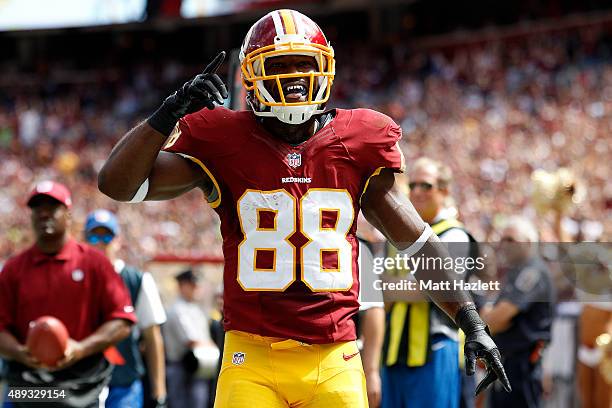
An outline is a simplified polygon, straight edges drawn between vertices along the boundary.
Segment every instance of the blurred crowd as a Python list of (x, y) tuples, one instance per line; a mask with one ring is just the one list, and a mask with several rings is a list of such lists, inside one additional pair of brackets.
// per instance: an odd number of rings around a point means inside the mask
[[(173, 202), (151, 202), (136, 206), (118, 203), (102, 195), (97, 188), (97, 174), (113, 145), (120, 136), (145, 117), (148, 110), (161, 101), (166, 88), (173, 86), (177, 78), (191, 77), (191, 72), (172, 72), (177, 67), (171, 64), (160, 77), (153, 77), (152, 68), (138, 67), (136, 71), (116, 69), (99, 70), (96, 84), (56, 86), (49, 84), (39, 87), (12, 87), (0, 90), (4, 103), (0, 104), (0, 185), (1, 193), (0, 226), (7, 239), (0, 240), (0, 260), (6, 258), (32, 241), (28, 234), (28, 213), (25, 209), (25, 192), (37, 181), (45, 179), (61, 180), (71, 187), (75, 202), (72, 230), (80, 237), (85, 214), (96, 208), (107, 208), (118, 212), (126, 222), (125, 237), (130, 245), (125, 248), (125, 258), (140, 264), (158, 254), (193, 255), (220, 255), (220, 242), (216, 219), (206, 204), (201, 193), (193, 192)], [(196, 214), (203, 213), (187, 225), (182, 222), (186, 214)]]
[[(531, 173), (538, 168), (553, 171), (562, 166), (570, 168), (586, 187), (585, 199), (564, 215), (564, 226), (572, 238), (609, 241), (611, 230), (612, 186), (609, 175), (612, 132), (612, 48), (606, 33), (592, 28), (569, 32), (540, 34), (473, 45), (421, 50), (401, 43), (387, 49), (336, 43), (337, 71), (331, 107), (367, 107), (382, 111), (401, 124), (404, 134), (402, 145), (408, 163), (421, 155), (444, 160), (452, 168), (457, 190), (452, 192), (462, 219), (479, 240), (496, 240), (498, 226), (507, 215), (522, 212), (531, 217), (535, 215), (530, 203)], [(110, 208), (125, 222), (126, 259), (139, 265), (159, 252), (180, 255), (221, 255), (221, 241), (216, 218), (198, 191), (176, 200), (135, 206), (113, 202), (97, 191), (97, 173), (119, 136), (148, 115), (174, 87), (201, 69), (174, 62), (100, 68), (94, 72), (80, 73), (59, 67), (44, 74), (49, 79), (37, 84), (2, 83), (0, 94), (0, 227), (7, 239), (0, 240), (0, 261), (30, 243), (28, 214), (24, 205), (25, 195), (36, 180), (55, 179), (70, 185), (75, 201), (73, 218), (76, 224), (93, 208)], [(540, 217), (543, 240), (556, 241), (551, 218)], [(73, 76), (75, 80), (59, 83), (52, 78)], [(82, 225), (74, 225), (73, 231), (82, 231)]]
[[(348, 75), (338, 75), (334, 90), (345, 98), (346, 106), (372, 107), (388, 114), (401, 124), (403, 131), (403, 146), (408, 164), (419, 156), (433, 157), (451, 166), (457, 189), (452, 193), (457, 199), (461, 217), (480, 240), (496, 240), (496, 228), (507, 214), (522, 211), (533, 217), (530, 201), (530, 175), (537, 168), (553, 171), (561, 166), (570, 168), (587, 188), (586, 199), (566, 215), (565, 227), (573, 238), (594, 240), (610, 238), (611, 224), (603, 225), (602, 220), (610, 219), (612, 204), (612, 184), (609, 180), (609, 160), (612, 137), (612, 80), (611, 49), (603, 34), (586, 30), (581, 32), (549, 34), (446, 50), (415, 52), (405, 47), (394, 47), (391, 60), (372, 59), (368, 51), (357, 49), (353, 60), (356, 66)], [(539, 227), (545, 241), (558, 240), (545, 224)], [(337, 64), (344, 68), (346, 61)]]

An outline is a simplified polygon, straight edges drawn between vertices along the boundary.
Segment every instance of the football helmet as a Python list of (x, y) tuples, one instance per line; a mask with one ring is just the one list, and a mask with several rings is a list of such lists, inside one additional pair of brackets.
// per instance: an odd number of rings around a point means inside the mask
[[(243, 83), (248, 95), (248, 102), (256, 116), (275, 117), (288, 124), (301, 124), (310, 119), (312, 115), (323, 112), (323, 106), (328, 100), (335, 73), (335, 62), (333, 49), (318, 25), (308, 17), (294, 10), (283, 9), (270, 12), (255, 23), (248, 32), (243, 42), (239, 56)], [(284, 73), (272, 75), (266, 73), (264, 63), (267, 58), (285, 55), (304, 55), (313, 57), (316, 61), (317, 70), (307, 73)], [(281, 79), (290, 78), (305, 78), (310, 78), (306, 101), (290, 102), (286, 101)], [(271, 93), (264, 87), (264, 81), (275, 81), (280, 100), (275, 100)]]

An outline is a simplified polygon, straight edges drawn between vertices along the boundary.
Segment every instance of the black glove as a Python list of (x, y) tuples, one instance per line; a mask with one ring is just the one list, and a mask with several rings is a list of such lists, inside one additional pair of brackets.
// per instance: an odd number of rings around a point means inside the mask
[(456, 316), (455, 321), (465, 334), (465, 345), (464, 347), (466, 372), (469, 377), (475, 373), (476, 360), (480, 359), (486, 362), (487, 374), (483, 380), (477, 386), (475, 393), (477, 395), (491, 384), (498, 378), (507, 392), (511, 392), (511, 387), (501, 361), (501, 355), (496, 345), (490, 336), (488, 328), (479, 315), (474, 304), (468, 304), (461, 307)]
[(165, 99), (160, 108), (149, 117), (148, 124), (156, 130), (165, 135), (170, 135), (178, 120), (186, 115), (200, 110), (205, 107), (211, 110), (215, 108), (214, 102), (222, 106), (224, 99), (228, 98), (228, 93), (223, 82), (215, 72), (224, 60), (225, 56), (225, 51), (221, 51), (208, 65), (202, 72), (184, 84), (181, 88)]

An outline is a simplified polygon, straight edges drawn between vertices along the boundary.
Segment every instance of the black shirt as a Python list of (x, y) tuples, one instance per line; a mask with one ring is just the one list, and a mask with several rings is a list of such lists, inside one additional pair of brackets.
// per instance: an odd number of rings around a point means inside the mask
[(554, 310), (555, 292), (548, 267), (540, 258), (534, 257), (526, 262), (509, 270), (503, 282), (501, 292), (496, 303), (505, 300), (515, 305), (520, 310), (512, 320), (511, 326), (505, 331), (495, 335), (494, 339), (504, 356), (510, 356), (517, 353), (530, 352), (538, 341), (549, 342)]

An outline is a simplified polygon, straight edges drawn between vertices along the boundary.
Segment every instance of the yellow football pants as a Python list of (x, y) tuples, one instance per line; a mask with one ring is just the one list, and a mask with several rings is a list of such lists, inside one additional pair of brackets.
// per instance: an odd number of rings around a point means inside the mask
[(364, 371), (355, 341), (318, 345), (311, 345), (292, 340), (286, 340), (260, 336), (238, 331), (230, 331), (226, 333), (222, 367), (218, 381), (215, 404), (215, 408), (285, 408), (289, 407), (306, 408), (368, 408)]

